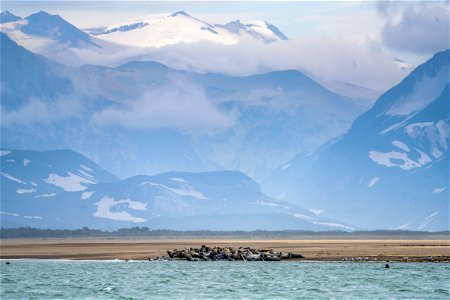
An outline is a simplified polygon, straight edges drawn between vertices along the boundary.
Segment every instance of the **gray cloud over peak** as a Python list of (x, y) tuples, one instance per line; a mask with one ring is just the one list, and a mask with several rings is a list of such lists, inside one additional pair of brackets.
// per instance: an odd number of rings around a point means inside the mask
[(449, 6), (447, 1), (439, 2), (431, 2), (426, 1), (420, 2), (390, 2), (380, 1), (378, 7), (378, 11), (381, 16), (387, 20), (381, 32), (381, 39), (384, 44), (391, 49), (416, 54), (423, 54), (430, 55), (442, 50), (449, 48)]

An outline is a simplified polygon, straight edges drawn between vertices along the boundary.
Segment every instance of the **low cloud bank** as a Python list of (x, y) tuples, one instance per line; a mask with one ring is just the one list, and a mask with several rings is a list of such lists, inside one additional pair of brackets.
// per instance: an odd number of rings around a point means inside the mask
[(185, 130), (204, 131), (213, 131), (228, 128), (234, 124), (233, 117), (222, 112), (209, 101), (202, 89), (193, 84), (177, 80), (172, 81), (171, 85), (153, 89), (145, 93), (138, 99), (134, 99), (130, 100), (125, 104), (126, 108), (107, 108), (93, 115), (93, 119), (96, 124), (102, 127), (113, 126), (119, 126), (129, 128), (168, 128)]
[(236, 45), (225, 46), (208, 42), (202, 42), (195, 44), (178, 44), (149, 50), (146, 55), (142, 55), (138, 59), (156, 60), (174, 68), (190, 70), (201, 72), (214, 72), (232, 75), (246, 75), (278, 70), (296, 69), (329, 80), (346, 82), (376, 90), (385, 90), (391, 87), (407, 75), (410, 70), (399, 68), (394, 59), (390, 56), (380, 47), (379, 43), (369, 40), (362, 44), (344, 40), (317, 37), (282, 41), (263, 45), (257, 42), (243, 42)]

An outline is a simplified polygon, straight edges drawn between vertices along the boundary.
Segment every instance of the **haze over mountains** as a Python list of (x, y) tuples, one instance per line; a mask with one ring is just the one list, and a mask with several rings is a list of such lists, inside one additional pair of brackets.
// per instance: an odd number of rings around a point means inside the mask
[[(15, 88), (2, 90), (4, 102), (2, 146), (14, 149), (18, 145), (30, 149), (69, 148), (93, 158), (106, 168), (122, 177), (138, 174), (158, 173), (172, 170), (189, 171), (205, 171), (223, 168), (241, 170), (256, 178), (267, 177), (272, 170), (298, 153), (309, 153), (324, 142), (343, 133), (350, 125), (352, 120), (367, 108), (358, 100), (339, 96), (329, 91), (298, 71), (282, 71), (244, 77), (233, 77), (215, 74), (202, 74), (174, 70), (153, 62), (133, 62), (114, 68), (90, 66), (74, 69), (49, 61), (26, 50), (2, 35), (3, 57), (2, 72), (9, 75), (3, 79), (5, 85)], [(15, 61), (7, 57), (22, 57)], [(200, 112), (204, 117), (196, 118)], [(30, 112), (38, 110), (38, 115)]]
[[(23, 19), (6, 12), (1, 12), (1, 62), (2, 226), (31, 226), (56, 228), (89, 226), (104, 229), (143, 225), (153, 228), (234, 230), (277, 229), (340, 230), (388, 228), (430, 230), (448, 229), (448, 82), (449, 50), (439, 53), (415, 70), (399, 84), (382, 95), (375, 103), (360, 95), (372, 91), (347, 84), (332, 89), (346, 92), (337, 94), (319, 83), (325, 80), (312, 78), (297, 70), (276, 71), (247, 76), (236, 76), (174, 69), (154, 61), (135, 61), (141, 48), (208, 41), (224, 46), (250, 40), (261, 44), (274, 43), (288, 39), (279, 29), (269, 23), (235, 21), (223, 25), (209, 24), (182, 12), (148, 18), (82, 31), (60, 17), (40, 12)], [(63, 64), (84, 53), (91, 57), (126, 51), (126, 62), (117, 66)], [(57, 149), (70, 149), (75, 151), (39, 152)]]
[[(329, 89), (342, 95), (373, 101), (388, 86), (382, 82), (387, 77), (400, 79), (412, 69), (412, 65), (387, 57), (382, 57), (383, 63), (390, 74), (381, 76), (375, 75), (370, 77), (377, 78), (381, 82), (368, 81), (358, 82), (357, 73), (363, 71), (365, 63), (356, 57), (347, 57), (343, 52), (340, 64), (329, 64), (325, 69), (312, 63), (305, 56), (312, 51), (308, 47), (309, 42), (291, 40), (277, 27), (265, 21), (250, 21), (236, 20), (223, 24), (210, 24), (182, 11), (161, 15), (152, 15), (122, 23), (102, 26), (83, 30), (66, 21), (60, 16), (41, 11), (22, 18), (5, 10), (0, 18), (2, 23), (1, 30), (18, 44), (35, 53), (41, 54), (53, 60), (68, 66), (77, 67), (87, 64), (115, 67), (134, 60), (158, 61), (172, 68), (203, 73), (218, 73), (230, 75), (251, 75), (270, 71), (292, 69), (301, 70), (313, 76)], [(330, 60), (329, 54), (322, 57), (325, 63)], [(346, 76), (348, 72), (357, 72), (352, 77)], [(366, 54), (362, 53), (361, 59), (366, 60)], [(367, 72), (374, 73), (371, 65)], [(330, 77), (330, 72), (334, 73), (335, 77)], [(305, 54), (298, 55), (299, 51)], [(350, 63), (351, 70), (347, 69)], [(336, 68), (340, 70), (331, 71)]]

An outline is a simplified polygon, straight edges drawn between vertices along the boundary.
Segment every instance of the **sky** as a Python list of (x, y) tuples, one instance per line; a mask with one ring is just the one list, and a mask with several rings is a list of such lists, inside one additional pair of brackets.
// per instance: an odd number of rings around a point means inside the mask
[[(40, 10), (59, 15), (80, 28), (88, 28), (136, 19), (153, 14), (168, 14), (182, 10), (199, 19), (212, 23), (224, 23), (235, 20), (263, 20), (273, 24), (289, 37), (292, 42), (276, 46), (272, 45), (261, 49), (248, 46), (225, 50), (215, 48), (213, 44), (209, 50), (216, 55), (230, 56), (230, 60), (239, 60), (239, 52), (249, 59), (233, 66), (229, 63), (219, 66), (209, 60), (193, 69), (201, 71), (213, 71), (233, 74), (239, 68), (242, 74), (248, 74), (263, 70), (290, 68), (309, 70), (301, 67), (309, 63), (319, 64), (318, 68), (329, 68), (328, 78), (335, 76), (342, 64), (354, 66), (363, 64), (382, 67), (387, 59), (398, 59), (414, 66), (421, 64), (437, 52), (449, 48), (449, 1), (287, 1), (262, 2), (258, 1), (235, 1), (231, 2), (217, 1), (166, 1), (162, 2), (156, 1), (46, 1), (1, 1), (1, 7), (23, 17)], [(187, 68), (186, 61), (198, 60), (195, 47), (184, 49), (169, 47), (160, 52), (156, 51), (152, 58), (159, 58), (161, 62), (176, 61), (175, 57), (185, 56), (184, 61), (175, 62), (174, 67)], [(352, 72), (351, 78), (344, 76), (338, 79), (368, 87), (375, 80), (382, 80), (382, 73), (363, 81), (351, 81), (362, 74)], [(388, 78), (372, 89), (383, 90), (397, 82), (405, 75), (399, 73)], [(313, 61), (297, 61), (303, 53), (317, 58)], [(280, 59), (275, 62), (267, 62), (274, 59), (269, 54), (274, 52)], [(359, 72), (367, 74), (373, 70), (369, 67)], [(288, 58), (283, 57), (285, 52), (291, 54)], [(172, 58), (164, 53), (175, 53)], [(320, 65), (323, 60), (327, 65)], [(328, 75), (318, 74), (324, 78)], [(386, 66), (386, 72), (391, 70)]]

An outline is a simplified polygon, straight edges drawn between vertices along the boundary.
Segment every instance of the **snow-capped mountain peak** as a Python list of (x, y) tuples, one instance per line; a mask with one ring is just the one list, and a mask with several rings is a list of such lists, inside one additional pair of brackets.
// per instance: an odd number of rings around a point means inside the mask
[(224, 25), (216, 25), (241, 36), (247, 34), (254, 38), (261, 40), (267, 43), (272, 42), (279, 40), (287, 40), (288, 38), (275, 26), (267, 22), (263, 21), (247, 21), (241, 22), (240, 20), (236, 20), (228, 23)]
[(11, 13), (7, 10), (3, 10), (0, 14), (0, 23), (4, 23), (13, 22), (23, 19), (22, 18)]
[(82, 43), (93, 44), (90, 36), (66, 21), (58, 15), (52, 15), (43, 11), (39, 11), (39, 12), (31, 15), (25, 18), (28, 22), (19, 28), (23, 33), (31, 35), (55, 39), (67, 43), (72, 46)]
[(277, 27), (266, 22), (257, 21), (241, 23), (239, 20), (228, 23), (224, 25), (217, 24), (213, 25), (194, 17), (183, 11), (178, 11), (174, 13), (163, 15), (152, 15), (127, 22), (97, 28), (85, 29), (91, 34), (96, 36), (101, 39), (116, 43), (140, 47), (160, 47), (180, 43), (193, 43), (205, 41), (228, 45), (237, 43), (244, 40), (253, 40), (262, 41), (266, 43), (288, 39)]
[(171, 13), (171, 17), (182, 16), (191, 17), (190, 15), (183, 11), (178, 11), (176, 12), (172, 14)]

